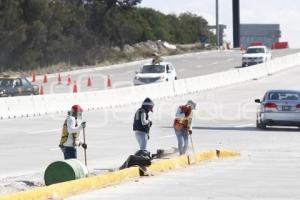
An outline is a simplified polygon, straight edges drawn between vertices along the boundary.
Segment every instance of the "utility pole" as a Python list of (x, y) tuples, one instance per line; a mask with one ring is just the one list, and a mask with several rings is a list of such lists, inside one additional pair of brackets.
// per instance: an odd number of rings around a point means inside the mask
[(216, 45), (218, 49), (220, 45), (220, 37), (219, 22), (219, 0), (216, 0)]
[(239, 0), (232, 0), (233, 14), (233, 47), (235, 48), (239, 48), (240, 46), (240, 9)]

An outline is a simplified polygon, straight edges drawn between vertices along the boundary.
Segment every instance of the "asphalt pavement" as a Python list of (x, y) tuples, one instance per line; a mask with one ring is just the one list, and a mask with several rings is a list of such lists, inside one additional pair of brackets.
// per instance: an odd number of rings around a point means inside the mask
[[(255, 129), (255, 113), (257, 105), (253, 103), (255, 98), (261, 98), (267, 89), (300, 89), (298, 75), (300, 71), (300, 66), (298, 66), (270, 76), (236, 85), (189, 96), (174, 98), (167, 101), (158, 102), (159, 108), (153, 114), (155, 125), (150, 143), (150, 149), (163, 146), (169, 146), (177, 144), (170, 125), (175, 105), (182, 103), (191, 98), (198, 103), (195, 118), (193, 136), (196, 151), (221, 148), (237, 150), (241, 153), (240, 157), (233, 158), (219, 159), (166, 173), (160, 174), (153, 177), (145, 177), (136, 181), (131, 181), (96, 191), (68, 198), (70, 200), (84, 199), (88, 200), (97, 199), (142, 199), (152, 200), (157, 199), (235, 199), (300, 199), (300, 144), (300, 136), (299, 129), (291, 127), (286, 128), (274, 127), (264, 131)], [(162, 106), (161, 104), (170, 106)]]
[[(198, 103), (194, 118), (193, 140), (197, 151), (220, 148), (230, 148), (238, 151), (242, 154), (240, 158), (218, 160), (202, 165), (180, 170), (145, 179), (139, 182), (131, 182), (76, 197), (73, 199), (99, 199), (107, 197), (114, 199), (140, 198), (141, 192), (146, 199), (156, 199), (160, 197), (167, 197), (169, 193), (173, 198), (186, 197), (183, 193), (184, 189), (188, 187), (188, 199), (261, 199), (275, 198), (277, 194), (279, 199), (300, 199), (299, 187), (300, 169), (300, 153), (299, 149), (300, 137), (298, 129), (272, 129), (265, 131), (255, 130), (255, 117), (256, 105), (253, 100), (262, 97), (266, 89), (299, 89), (299, 77), (300, 67), (295, 67), (258, 80), (254, 80), (231, 86), (203, 92), (191, 95), (159, 100), (155, 101), (154, 111), (151, 115), (153, 122), (148, 149), (153, 152), (160, 148), (167, 148), (177, 146), (177, 142), (172, 127), (173, 118), (178, 105), (183, 104), (190, 98)], [(1, 120), (0, 147), (0, 178), (14, 177), (18, 181), (24, 180), (24, 175), (39, 173), (40, 178), (49, 163), (63, 159), (62, 153), (58, 147), (62, 126), (67, 113), (30, 118), (7, 120)], [(138, 148), (132, 128), (133, 115), (140, 104), (135, 104), (130, 106), (111, 109), (90, 111), (84, 113), (83, 118), (87, 121), (86, 136), (88, 147), (87, 151), (88, 167), (90, 171), (104, 171), (121, 166), (130, 154), (134, 153)], [(83, 150), (79, 149), (79, 159), (83, 160)], [(180, 184), (175, 184), (173, 180), (178, 178)]]
[[(68, 73), (68, 72), (61, 74), (62, 82), (58, 85), (58, 74), (49, 76), (48, 83), (44, 84), (43, 81), (43, 76), (38, 76), (36, 84), (42, 86), (45, 94), (58, 93), (69, 93), (73, 92), (73, 88), (75, 81), (79, 92), (91, 91), (107, 89), (107, 80), (109, 75), (112, 82), (112, 87), (115, 88), (133, 86), (133, 82), (135, 71), (141, 67), (145, 63), (149, 63), (150, 59), (129, 63), (120, 64), (116, 66), (90, 68)], [(173, 63), (176, 69), (178, 75), (178, 79), (188, 78), (203, 75), (234, 69), (241, 66), (241, 60), (242, 54), (239, 50), (217, 51), (207, 51), (196, 53), (191, 53), (187, 54), (164, 57), (164, 60)], [(273, 50), (272, 53), (273, 58), (275, 58), (295, 53), (300, 51), (300, 49), (287, 49), (283, 50)], [(92, 81), (92, 86), (88, 88), (88, 78), (90, 77)], [(67, 80), (70, 73), (72, 84), (68, 85)]]

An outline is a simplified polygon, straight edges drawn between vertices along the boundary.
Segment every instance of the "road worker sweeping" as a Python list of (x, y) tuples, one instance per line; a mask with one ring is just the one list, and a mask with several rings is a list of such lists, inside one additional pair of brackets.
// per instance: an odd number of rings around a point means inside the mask
[(64, 155), (64, 159), (77, 159), (77, 146), (82, 146), (85, 150), (87, 147), (86, 143), (83, 142), (80, 135), (80, 131), (85, 128), (86, 124), (86, 122), (82, 122), (82, 115), (83, 109), (78, 105), (73, 105), (70, 112), (69, 112), (67, 117), (65, 121), (64, 122), (61, 137), (59, 146), (61, 149)]
[(195, 103), (191, 100), (190, 100), (184, 105), (182, 105), (178, 107), (175, 118), (174, 123), (174, 128), (178, 143), (178, 150), (180, 155), (182, 155), (186, 153), (188, 146), (188, 141), (189, 137), (192, 133), (192, 123), (193, 111), (196, 107), (196, 103)]

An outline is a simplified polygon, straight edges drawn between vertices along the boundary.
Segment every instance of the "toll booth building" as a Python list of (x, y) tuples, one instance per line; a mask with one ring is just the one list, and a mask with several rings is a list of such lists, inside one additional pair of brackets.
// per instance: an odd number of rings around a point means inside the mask
[(245, 48), (252, 45), (264, 45), (270, 48), (271, 48), (273, 43), (278, 42), (279, 42), (279, 38), (281, 37), (280, 25), (278, 24), (241, 24), (240, 27), (240, 41), (241, 45)]

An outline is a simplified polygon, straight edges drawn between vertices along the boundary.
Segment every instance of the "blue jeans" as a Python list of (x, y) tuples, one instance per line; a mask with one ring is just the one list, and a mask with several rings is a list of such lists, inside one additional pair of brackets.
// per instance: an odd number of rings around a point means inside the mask
[(180, 155), (182, 155), (186, 153), (188, 146), (188, 142), (189, 134), (187, 129), (176, 130), (175, 128), (175, 133), (177, 137), (178, 145), (178, 150)]
[(140, 150), (146, 150), (148, 137), (148, 134), (144, 132), (140, 131), (136, 131), (135, 134), (136, 138), (140, 148)]
[(64, 155), (64, 159), (77, 159), (77, 151), (76, 147), (63, 147), (62, 150)]

